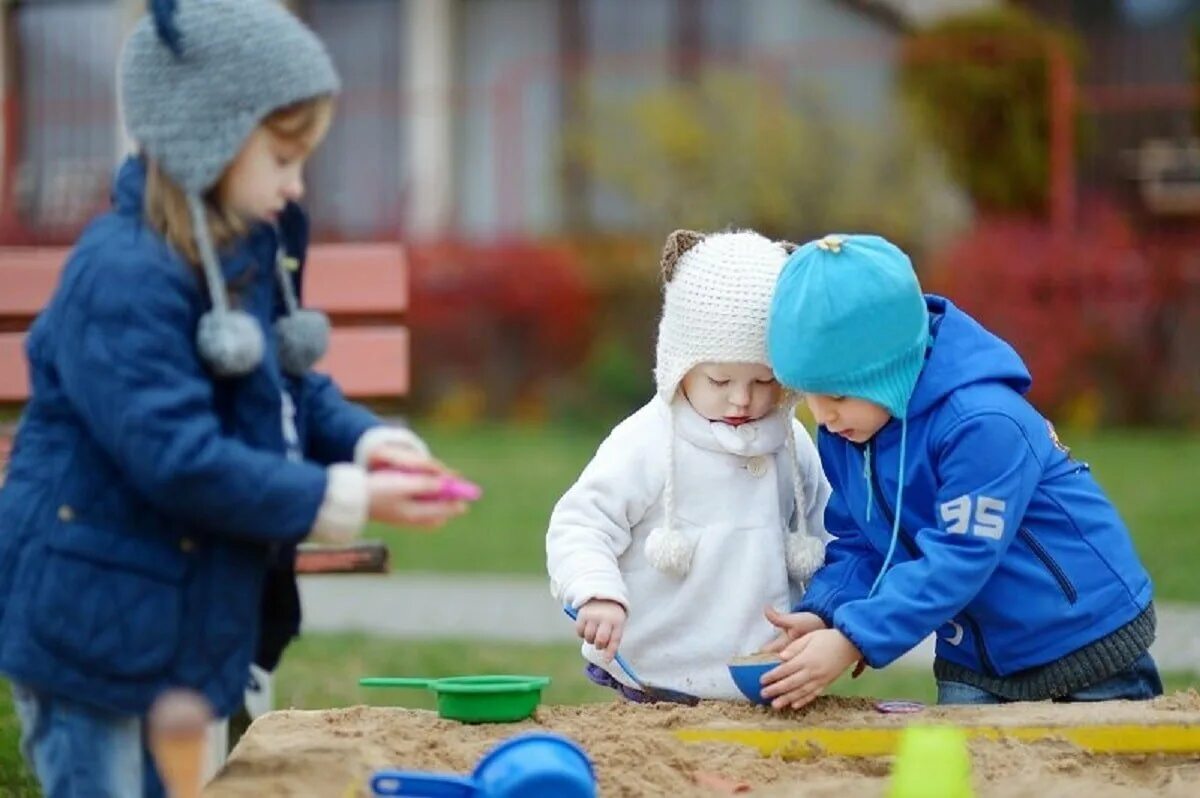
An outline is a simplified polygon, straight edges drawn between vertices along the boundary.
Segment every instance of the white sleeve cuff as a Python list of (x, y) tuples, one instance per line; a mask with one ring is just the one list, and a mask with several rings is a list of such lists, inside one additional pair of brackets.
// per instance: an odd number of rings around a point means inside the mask
[(629, 609), (629, 601), (625, 584), (619, 575), (596, 574), (589, 578), (579, 578), (575, 580), (562, 591), (559, 599), (576, 610), (589, 601), (597, 599), (613, 601)]
[(364, 470), (352, 464), (340, 463), (327, 467), (327, 489), (312, 529), (307, 539), (310, 542), (339, 544), (351, 542), (359, 536), (367, 520), (369, 507), (367, 475)]
[(355, 446), (354, 455), (354, 461), (361, 468), (368, 468), (372, 452), (383, 446), (397, 446), (411, 449), (417, 454), (428, 457), (430, 453), (427, 446), (417, 435), (407, 428), (386, 426), (378, 426), (369, 429), (361, 435)]

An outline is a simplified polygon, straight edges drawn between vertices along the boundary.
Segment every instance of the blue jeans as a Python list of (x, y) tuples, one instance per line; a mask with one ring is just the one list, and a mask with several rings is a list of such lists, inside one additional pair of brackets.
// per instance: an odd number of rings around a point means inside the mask
[(46, 798), (161, 798), (165, 793), (150, 756), (144, 746), (141, 719), (137, 716), (113, 714), (64, 698), (36, 691), (14, 682), (13, 689), (15, 710), (22, 728), (20, 744), (22, 754), (36, 776)]
[[(1144, 652), (1130, 667), (1096, 684), (1086, 687), (1055, 700), (1059, 702), (1080, 702), (1114, 700), (1147, 700), (1163, 694), (1163, 687), (1157, 667), (1149, 652)], [(1010, 700), (971, 685), (958, 682), (937, 680), (937, 704), (992, 704), (1009, 703)]]

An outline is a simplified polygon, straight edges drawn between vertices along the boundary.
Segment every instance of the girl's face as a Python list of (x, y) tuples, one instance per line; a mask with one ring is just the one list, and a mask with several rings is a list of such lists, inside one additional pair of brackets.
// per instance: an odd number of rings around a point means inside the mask
[(281, 136), (267, 125), (258, 125), (226, 172), (220, 184), (220, 201), (227, 208), (247, 221), (274, 223), (288, 202), (297, 202), (304, 196), (303, 168), (312, 152), (325, 135), (330, 121), (330, 114), (321, 114), (304, 137), (296, 138)]
[(735, 363), (702, 363), (692, 368), (682, 379), (681, 384), (684, 395), (699, 414), (712, 421), (721, 421), (735, 426), (761, 418), (777, 408), (781, 395), (781, 389), (770, 368), (763, 364)]
[(891, 418), (890, 412), (882, 406), (863, 399), (819, 394), (805, 394), (805, 399), (808, 407), (817, 423), (825, 427), (830, 433), (841, 436), (855, 443), (864, 443), (871, 439)]
[(310, 151), (301, 145), (280, 139), (261, 125), (251, 135), (229, 168), (222, 183), (221, 201), (227, 208), (246, 220), (274, 223), (288, 202), (298, 202), (304, 195), (302, 171)]

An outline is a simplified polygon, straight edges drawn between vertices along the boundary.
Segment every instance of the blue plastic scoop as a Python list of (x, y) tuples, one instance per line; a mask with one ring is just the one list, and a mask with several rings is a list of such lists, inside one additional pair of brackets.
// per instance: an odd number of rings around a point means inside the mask
[(593, 766), (585, 751), (574, 741), (557, 734), (532, 732), (510, 738), (489, 751), (479, 762), (470, 776), (394, 770), (377, 771), (369, 782), (374, 796), (408, 796), (426, 798), (585, 798), (596, 798), (597, 789)]
[[(648, 696), (657, 701), (676, 703), (692, 706), (699, 704), (700, 697), (680, 691), (649, 685), (640, 678), (618, 651), (614, 658), (616, 662), (636, 685)], [(573, 620), (577, 620), (578, 614), (576, 609), (564, 605), (564, 613)]]

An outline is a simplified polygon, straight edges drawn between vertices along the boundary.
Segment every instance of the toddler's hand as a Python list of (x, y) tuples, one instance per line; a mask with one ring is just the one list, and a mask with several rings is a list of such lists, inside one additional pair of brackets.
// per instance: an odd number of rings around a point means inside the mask
[(373, 471), (367, 475), (368, 499), (368, 514), (371, 519), (389, 524), (431, 528), (439, 527), (448, 520), (462, 514), (467, 507), (463, 501), (450, 501), (422, 498), (439, 491), (445, 471), (433, 461), (425, 459), (421, 471), (405, 472), (393, 470)]
[(609, 660), (617, 653), (627, 615), (625, 608), (618, 602), (593, 598), (579, 608), (576, 621), (576, 631), (579, 636), (603, 652)]
[(793, 641), (800, 638), (809, 633), (828, 628), (818, 615), (808, 612), (801, 612), (784, 614), (779, 612), (772, 607), (768, 607), (765, 614), (767, 619), (777, 628), (781, 630), (781, 634), (761, 649), (765, 653), (778, 653), (782, 651)]

